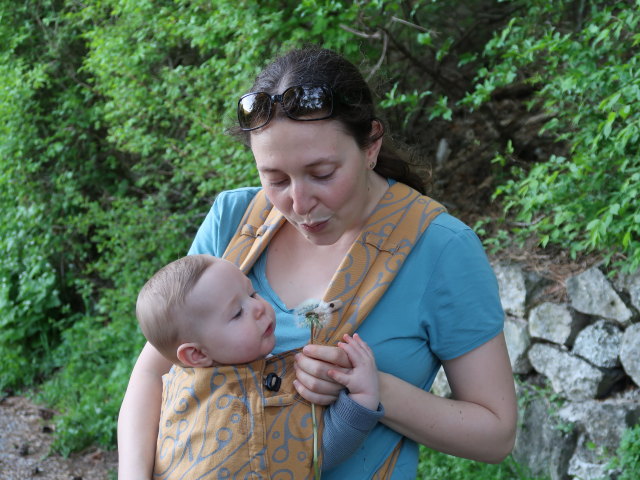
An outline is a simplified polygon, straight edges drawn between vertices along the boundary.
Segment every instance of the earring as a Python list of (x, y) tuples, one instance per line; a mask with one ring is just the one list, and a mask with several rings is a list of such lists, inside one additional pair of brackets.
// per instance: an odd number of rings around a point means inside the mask
[(375, 161), (371, 161), (369, 164), (369, 168), (372, 169), (374, 169), (376, 165), (376, 162)]

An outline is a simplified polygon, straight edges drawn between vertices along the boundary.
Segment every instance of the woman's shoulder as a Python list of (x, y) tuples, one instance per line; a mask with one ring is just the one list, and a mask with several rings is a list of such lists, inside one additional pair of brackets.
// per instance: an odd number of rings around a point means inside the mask
[(221, 192), (215, 197), (214, 206), (221, 206), (229, 208), (239, 208), (241, 207), (246, 208), (253, 198), (262, 187), (241, 187), (236, 189), (226, 190)]
[(475, 246), (481, 243), (478, 237), (471, 227), (470, 227), (461, 220), (453, 215), (445, 211), (434, 218), (423, 236), (425, 241), (432, 249), (435, 243), (444, 249), (447, 246), (457, 245), (459, 246), (470, 243)]
[(440, 229), (442, 229), (447, 232), (454, 235), (464, 231), (470, 231), (471, 229), (469, 226), (459, 219), (446, 211), (435, 217), (432, 221), (432, 225), (436, 225)]
[(249, 204), (261, 187), (242, 187), (235, 189), (222, 191), (217, 195), (213, 204), (200, 227), (188, 254), (205, 253), (221, 256), (225, 250), (228, 243), (234, 234)]

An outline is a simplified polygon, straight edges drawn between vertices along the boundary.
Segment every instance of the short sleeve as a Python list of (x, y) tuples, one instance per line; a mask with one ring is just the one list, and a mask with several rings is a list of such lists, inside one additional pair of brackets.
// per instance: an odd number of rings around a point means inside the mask
[(473, 231), (467, 227), (460, 230), (450, 232), (450, 237), (440, 252), (423, 298), (424, 309), (429, 312), (426, 326), (431, 350), (442, 360), (448, 360), (463, 355), (491, 339), (503, 330), (504, 314), (500, 300), (497, 281), (480, 241)]
[(221, 257), (231, 239), (235, 233), (248, 205), (259, 190), (259, 187), (247, 187), (221, 192), (216, 198), (211, 208), (197, 232), (188, 254), (208, 254)]

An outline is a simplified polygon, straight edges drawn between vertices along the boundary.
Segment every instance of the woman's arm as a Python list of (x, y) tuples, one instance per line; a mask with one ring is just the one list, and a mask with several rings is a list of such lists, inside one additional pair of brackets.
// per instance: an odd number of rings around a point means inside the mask
[(387, 413), (381, 422), (417, 442), (444, 453), (489, 463), (499, 463), (510, 453), (514, 445), (517, 419), (517, 405), (513, 378), (503, 333), (464, 355), (443, 363), (451, 388), (453, 400), (435, 396), (388, 374), (380, 373), (381, 399)]
[(147, 343), (141, 352), (132, 372), (126, 393), (122, 403), (118, 420), (118, 454), (119, 458), (118, 475), (119, 480), (148, 480), (152, 478), (162, 397), (162, 376), (171, 368), (171, 363), (167, 360), (151, 345)]
[[(515, 440), (517, 409), (513, 376), (503, 335), (500, 334), (491, 340), (458, 358), (443, 362), (452, 391), (454, 399), (448, 399), (435, 396), (399, 378), (381, 372), (379, 376), (380, 400), (385, 410), (385, 415), (380, 421), (389, 427), (419, 443), (442, 452), (489, 463), (499, 463), (510, 453)], [(297, 359), (298, 391), (305, 399), (316, 403), (326, 400), (333, 391), (327, 373), (333, 363), (345, 365), (339, 348), (319, 345), (308, 345)]]

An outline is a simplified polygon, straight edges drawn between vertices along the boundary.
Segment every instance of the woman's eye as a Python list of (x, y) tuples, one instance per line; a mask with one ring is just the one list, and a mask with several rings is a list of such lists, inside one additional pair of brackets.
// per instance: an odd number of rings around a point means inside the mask
[(286, 185), (287, 181), (288, 180), (282, 179), (280, 180), (270, 180), (268, 181), (270, 186), (277, 187), (283, 186)]
[(234, 319), (239, 318), (242, 314), (243, 310), (241, 307), (236, 314), (232, 317)]
[(324, 174), (316, 174), (312, 176), (317, 180), (327, 180), (331, 178), (333, 176), (334, 172), (332, 170), (331, 172)]

